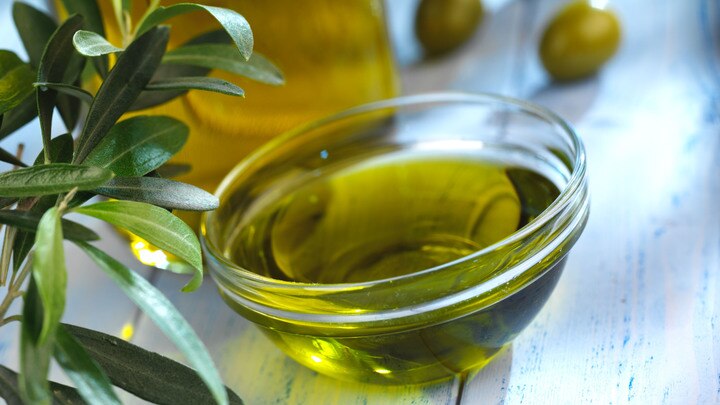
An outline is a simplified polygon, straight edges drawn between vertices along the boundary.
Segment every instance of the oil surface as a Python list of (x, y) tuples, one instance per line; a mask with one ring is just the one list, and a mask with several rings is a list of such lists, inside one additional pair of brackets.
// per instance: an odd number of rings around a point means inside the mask
[(359, 282), (396, 277), (441, 265), (470, 254), (501, 240), (526, 224), (545, 209), (558, 196), (558, 189), (551, 181), (532, 171), (460, 152), (424, 153), (405, 151), (363, 161), (319, 177), (312, 176), (258, 199), (246, 213), (225, 248), (225, 256), (247, 269), (276, 279), (315, 283), (340, 283)]

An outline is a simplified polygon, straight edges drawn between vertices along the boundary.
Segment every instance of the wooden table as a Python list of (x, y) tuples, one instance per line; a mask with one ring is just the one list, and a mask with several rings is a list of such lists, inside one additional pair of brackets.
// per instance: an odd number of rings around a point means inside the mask
[[(225, 380), (249, 404), (283, 403), (322, 404), (536, 404), (623, 403), (650, 404), (720, 403), (720, 107), (720, 5), (712, 0), (629, 0), (612, 2), (624, 25), (623, 45), (613, 61), (595, 77), (565, 86), (550, 82), (538, 62), (537, 44), (545, 22), (563, 0), (489, 1), (485, 22), (470, 44), (443, 60), (418, 63), (409, 25), (414, 0), (389, 0), (390, 15), (407, 93), (444, 89), (495, 92), (528, 99), (551, 108), (574, 124), (588, 149), (592, 214), (586, 229), (571, 254), (564, 274), (548, 304), (506, 353), (463, 385), (457, 381), (425, 386), (386, 387), (338, 382), (297, 365), (221, 302), (210, 280), (195, 294), (179, 293), (184, 280), (163, 272), (154, 281), (181, 310), (210, 349)], [(165, 339), (82, 254), (74, 250), (68, 256), (70, 295), (65, 321), (117, 334), (128, 321), (135, 326), (134, 343), (176, 358), (180, 357)], [(17, 368), (17, 326), (9, 326), (0, 332), (0, 362)], [(10, 1), (0, 2), (0, 35), (2, 48), (20, 48), (10, 21)], [(142, 269), (128, 254), (121, 238), (101, 224), (104, 247), (136, 269)], [(36, 123), (3, 142), (5, 147), (38, 138)], [(26, 153), (35, 154), (40, 148), (35, 142)], [(53, 378), (65, 379), (56, 369)]]

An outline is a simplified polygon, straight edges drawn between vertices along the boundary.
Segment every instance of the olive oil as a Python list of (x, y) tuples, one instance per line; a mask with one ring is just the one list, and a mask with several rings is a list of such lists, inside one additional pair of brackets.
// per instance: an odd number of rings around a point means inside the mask
[[(223, 224), (232, 230), (224, 244), (224, 256), (241, 267), (267, 277), (293, 282), (328, 284), (366, 282), (397, 277), (445, 265), (494, 244), (531, 222), (559, 196), (559, 186), (534, 165), (519, 165), (507, 155), (498, 151), (428, 150), (408, 149), (325, 166), (288, 179), (253, 197), (233, 223)], [(290, 332), (266, 325), (259, 328), (298, 362), (325, 374), (348, 380), (388, 384), (441, 380), (488, 363), (530, 322), (550, 294), (560, 275), (565, 260), (558, 258), (539, 266), (538, 279), (527, 287), (487, 307), (458, 318), (448, 313), (447, 317), (422, 328), (390, 333), (370, 333), (350, 325), (330, 324), (326, 327), (296, 325), (298, 330), (307, 330), (307, 334)], [(251, 320), (255, 315), (224, 294), (229, 305)], [(315, 306), (333, 298), (309, 299), (305, 302), (309, 312)], [(471, 265), (472, 271), (486, 271), (482, 265)], [(374, 300), (388, 300), (388, 296), (376, 295)], [(360, 314), (368, 308), (355, 308)]]
[(548, 179), (529, 169), (457, 151), (421, 152), (409, 150), (397, 152), (353, 163), (319, 175), (314, 172), (258, 198), (245, 212), (225, 245), (225, 256), (244, 268), (275, 279), (322, 284), (362, 282), (396, 277), (446, 264), (489, 246), (518, 230), (542, 212), (559, 194), (558, 188)]

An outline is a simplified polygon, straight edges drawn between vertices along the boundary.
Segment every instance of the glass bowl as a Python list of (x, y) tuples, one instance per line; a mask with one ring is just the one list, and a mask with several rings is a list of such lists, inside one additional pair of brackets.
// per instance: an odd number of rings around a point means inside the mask
[(203, 218), (202, 241), (212, 275), (226, 304), (255, 324), (288, 355), (311, 369), (340, 379), (383, 384), (405, 384), (440, 380), (484, 366), (519, 334), (541, 309), (558, 281), (568, 253), (585, 226), (589, 209), (584, 148), (572, 128), (554, 113), (527, 102), (489, 94), (430, 94), (393, 99), (361, 106), (315, 122), (280, 136), (243, 160), (227, 176), (217, 191), (221, 207)]

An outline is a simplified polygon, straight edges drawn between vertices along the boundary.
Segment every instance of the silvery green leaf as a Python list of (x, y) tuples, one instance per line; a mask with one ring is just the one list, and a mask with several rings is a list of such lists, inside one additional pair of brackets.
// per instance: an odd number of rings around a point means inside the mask
[(92, 57), (105, 55), (123, 51), (123, 49), (113, 45), (102, 36), (92, 31), (78, 30), (73, 37), (73, 44), (78, 52), (83, 55)]
[(107, 201), (74, 208), (73, 212), (94, 217), (126, 230), (136, 235), (163, 250), (176, 256), (185, 261), (195, 269), (195, 274), (189, 283), (184, 287), (182, 291), (192, 291), (198, 288), (202, 282), (202, 259), (200, 245), (195, 233), (186, 223), (163, 208), (144, 203), (131, 201)]
[(228, 395), (219, 375), (207, 350), (188, 323), (164, 295), (143, 278), (100, 250), (84, 242), (77, 243), (125, 293), (158, 327), (183, 354), (210, 390), (214, 399), (221, 404), (228, 404)]
[(200, 90), (221, 93), (221, 94), (244, 97), (244, 91), (239, 87), (227, 81), (221, 79), (206, 77), (178, 77), (161, 80), (153, 81), (148, 84), (145, 89), (151, 91), (195, 90)]
[[(100, 10), (96, 1), (80, 0), (62, 0), (63, 5), (69, 14), (77, 14), (82, 15), (85, 19), (85, 26), (87, 30), (98, 34), (104, 37), (105, 33)], [(106, 55), (93, 59), (94, 66), (101, 77), (106, 77), (108, 68), (108, 59)]]
[(12, 171), (0, 173), (0, 197), (31, 197), (56, 194), (67, 192), (76, 187), (80, 190), (87, 190), (97, 188), (115, 176), (112, 171), (98, 167), (73, 165), (62, 163), (54, 163), (45, 165), (33, 166)]
[(142, 34), (153, 27), (169, 19), (178, 15), (199, 11), (205, 11), (212, 15), (226, 31), (230, 36), (243, 57), (248, 59), (252, 53), (253, 43), (253, 35), (249, 24), (245, 18), (234, 10), (223, 8), (191, 3), (180, 3), (165, 7), (159, 7), (143, 20), (138, 27), (138, 34)]
[(278, 68), (262, 55), (256, 52), (247, 60), (233, 52), (232, 45), (220, 44), (205, 44), (201, 45), (190, 45), (182, 46), (167, 52), (162, 63), (198, 66), (213, 69), (218, 69), (241, 75), (259, 82), (272, 85), (284, 85), (284, 77)]
[(93, 191), (98, 194), (117, 199), (143, 202), (169, 209), (175, 209), (191, 211), (206, 211), (216, 209), (219, 203), (218, 199), (213, 194), (192, 185), (167, 179), (150, 177), (116, 177)]
[(79, 393), (89, 404), (106, 404), (110, 405), (114, 404), (119, 405), (121, 402), (115, 393), (107, 376), (94, 360), (90, 356), (84, 348), (75, 339), (70, 333), (66, 331), (64, 325), (57, 328), (54, 357), (76, 386)]

